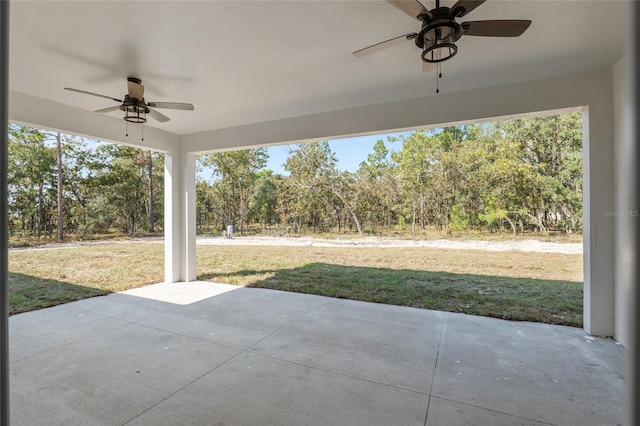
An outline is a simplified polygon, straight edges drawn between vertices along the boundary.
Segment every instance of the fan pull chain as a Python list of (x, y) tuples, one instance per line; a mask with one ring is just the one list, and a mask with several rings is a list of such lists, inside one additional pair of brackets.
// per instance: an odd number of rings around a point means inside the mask
[(439, 79), (443, 78), (442, 77), (441, 68), (441, 64), (439, 61), (437, 64), (437, 86), (436, 93), (439, 94)]
[(144, 126), (145, 125), (141, 124), (141, 141), (144, 141)]
[(129, 136), (128, 133), (128, 121), (125, 121), (126, 125), (126, 132), (125, 136), (127, 137)]

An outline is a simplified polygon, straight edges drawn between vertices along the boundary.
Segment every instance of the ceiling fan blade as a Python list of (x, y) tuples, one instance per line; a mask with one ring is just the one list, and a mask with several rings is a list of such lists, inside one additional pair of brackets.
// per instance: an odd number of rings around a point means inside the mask
[(115, 111), (121, 108), (119, 107), (121, 106), (111, 106), (113, 107), (109, 107), (97, 110), (95, 112), (101, 113), (105, 113)]
[(451, 14), (456, 17), (462, 17), (469, 13), (482, 4), (487, 0), (459, 0), (451, 9)]
[(181, 110), (185, 110), (192, 111), (194, 110), (194, 106), (189, 103), (167, 102), (148, 102), (147, 105), (154, 108), (161, 108)]
[(164, 115), (159, 112), (152, 109), (149, 109), (149, 111), (148, 115), (154, 119), (160, 122), (166, 122), (170, 120), (169, 117), (168, 117)]
[(463, 35), (474, 36), (505, 37), (518, 37), (529, 27), (532, 21), (528, 20), (487, 20), (485, 21), (475, 21), (465, 22), (461, 24), (465, 31)]
[(142, 100), (144, 96), (144, 87), (139, 81), (141, 80), (133, 79), (128, 79), (127, 83), (128, 93), (131, 98), (139, 100)]
[(120, 103), (123, 101), (122, 100), (108, 96), (95, 93), (77, 89), (65, 87), (64, 90), (67, 90), (79, 93), (95, 96), (104, 98), (109, 99)]
[(375, 53), (382, 50), (395, 45), (400, 44), (405, 41), (414, 39), (417, 37), (417, 33), (411, 33), (404, 35), (392, 38), (393, 39), (386, 40), (353, 52), (353, 56), (360, 57), (365, 56), (369, 54)]
[(426, 15), (430, 19), (434, 16), (420, 3), (416, 0), (387, 0), (389, 3), (411, 17), (420, 20), (422, 20), (417, 17), (421, 15)]

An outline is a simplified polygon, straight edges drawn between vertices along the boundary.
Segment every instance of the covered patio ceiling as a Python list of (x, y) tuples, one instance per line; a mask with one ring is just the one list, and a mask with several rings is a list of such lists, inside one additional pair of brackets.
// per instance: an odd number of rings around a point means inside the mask
[[(12, 1), (11, 8), (10, 91), (35, 98), (29, 109), (41, 107), (40, 116), (64, 114), (45, 100), (87, 111), (115, 105), (110, 100), (64, 91), (67, 86), (120, 98), (126, 93), (126, 76), (141, 77), (148, 101), (190, 102), (196, 106), (193, 112), (161, 110), (172, 119), (164, 124), (151, 120), (146, 124), (177, 136), (426, 96), (437, 102), (435, 72), (421, 72), (420, 51), (412, 41), (360, 59), (351, 55), (354, 50), (403, 34), (419, 31), (419, 23), (385, 1), (125, 1)], [(494, 19), (532, 19), (532, 25), (520, 38), (461, 37), (457, 57), (443, 63), (439, 97), (450, 93), (610, 69), (624, 52), (628, 4), (623, 1), (511, 1), (489, 0), (459, 21)], [(121, 111), (108, 113), (122, 129)], [(426, 8), (434, 8), (435, 0), (424, 0)], [(442, 0), (443, 5), (452, 6), (453, 0)]]

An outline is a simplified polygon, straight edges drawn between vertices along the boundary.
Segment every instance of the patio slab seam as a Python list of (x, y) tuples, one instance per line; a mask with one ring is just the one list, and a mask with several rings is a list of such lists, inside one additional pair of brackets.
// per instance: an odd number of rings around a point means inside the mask
[[(103, 331), (94, 335), (90, 336), (60, 345), (53, 348), (46, 349), (41, 352), (34, 353), (19, 359), (10, 359), (10, 363), (13, 364), (25, 361), (35, 357), (44, 355), (51, 352), (55, 351), (74, 345), (78, 344), (78, 342), (85, 341), (105, 334), (114, 331), (112, 330), (106, 330), (108, 331)], [(130, 324), (126, 324), (122, 326), (125, 327)]]
[(438, 347), (436, 353), (431, 381), (428, 393), (427, 409), (426, 407), (424, 425), (426, 426), (428, 421), (429, 412), (429, 408), (431, 404), (432, 394), (433, 389), (437, 371), (438, 361), (444, 341), (444, 335), (446, 330), (447, 322), (447, 316), (444, 316), (440, 329), (438, 341)]
[(436, 396), (430, 396), (430, 400), (432, 398), (444, 401), (452, 402), (456, 404), (464, 405), (470, 407), (476, 408), (498, 414), (521, 419), (527, 421), (534, 422), (545, 425), (555, 426), (557, 424), (547, 422), (543, 420), (526, 417), (517, 414), (511, 413), (506, 412), (475, 404), (471, 404), (467, 402), (459, 401), (453, 399)]
[(257, 345), (286, 327), (312, 312), (330, 301), (330, 298), (323, 297), (323, 300), (310, 307), (310, 308), (273, 330), (244, 349), (244, 351), (249, 351)]
[[(103, 316), (110, 318), (128, 322), (134, 324), (139, 324), (155, 316), (175, 311), (181, 308), (181, 306), (177, 305), (174, 307), (154, 314), (150, 314), (147, 316), (133, 320), (121, 317), (115, 315), (111, 315), (106, 313), (91, 309), (75, 306), (73, 302), (64, 305), (70, 308)], [(103, 296), (96, 296), (99, 297), (108, 297), (109, 295)], [(120, 293), (112, 293), (115, 294), (122, 294)]]
[(155, 326), (141, 323), (132, 323), (140, 326), (148, 328), (154, 330), (160, 331), (187, 338), (197, 340), (202, 342), (209, 343), (236, 350), (240, 351), (239, 353), (246, 351), (246, 348), (245, 348), (224, 343), (189, 334), (178, 332)]
[[(399, 386), (374, 380), (359, 376), (346, 373), (339, 371), (320, 367), (302, 363), (274, 356), (261, 353), (247, 349), (245, 352), (249, 353), (252, 355), (257, 355), (262, 357), (287, 363), (314, 370), (337, 375), (363, 381), (374, 384), (421, 395), (428, 396), (431, 394), (406, 387)], [(241, 355), (243, 353), (240, 353), (235, 356)]]
[[(286, 326), (294, 322), (305, 315), (321, 306), (329, 301), (327, 298), (323, 298), (323, 300), (284, 324), (277, 328), (248, 347), (243, 349), (201, 338), (195, 338), (204, 342), (212, 343), (241, 351), (201, 375), (173, 392), (122, 424), (123, 426), (135, 420), (185, 389), (211, 373), (227, 364), (239, 356), (248, 353), (255, 355), (260, 355), (250, 350), (254, 346)], [(143, 324), (137, 324), (139, 325), (187, 337), (193, 338), (194, 337)], [(282, 361), (287, 362), (289, 361), (279, 360)], [(303, 367), (312, 368), (307, 366)]]
[(14, 364), (20, 362), (55, 351), (59, 350), (66, 347), (77, 344), (80, 342), (85, 341), (110, 333), (117, 329), (126, 327), (132, 324), (132, 322), (124, 320), (110, 316), (98, 313), (92, 311), (88, 311), (84, 310), (85, 312), (89, 312), (93, 314), (113, 319), (124, 322), (124, 323), (119, 326), (97, 332), (88, 336), (84, 336), (75, 340), (64, 343), (57, 346), (53, 347), (34, 353), (28, 355), (17, 359), (10, 358), (10, 364)]
[(168, 400), (177, 394), (185, 389), (203, 378), (217, 369), (223, 366), (237, 357), (245, 351), (241, 351), (209, 370), (205, 372), (200, 376), (185, 384), (170, 394), (161, 399), (148, 407), (139, 413), (122, 424), (124, 426), (135, 420), (146, 413), (152, 410), (159, 405)]

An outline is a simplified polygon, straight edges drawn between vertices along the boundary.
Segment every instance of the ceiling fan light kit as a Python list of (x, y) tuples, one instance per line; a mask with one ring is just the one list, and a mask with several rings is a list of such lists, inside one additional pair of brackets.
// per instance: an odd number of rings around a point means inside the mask
[(458, 49), (454, 42), (459, 39), (463, 32), (462, 27), (454, 21), (448, 20), (442, 20), (440, 21), (432, 22), (424, 26), (416, 39), (416, 44), (423, 49), (421, 57), (424, 62), (433, 63), (442, 62), (451, 58), (456, 54)]
[[(126, 121), (132, 123), (142, 124), (147, 122), (146, 115), (147, 112), (145, 108), (135, 105), (130, 105), (124, 106), (124, 105), (119, 108), (125, 112), (124, 119)], [(125, 102), (126, 105), (126, 99)]]
[[(457, 41), (463, 36), (500, 37), (518, 37), (531, 25), (531, 20), (487, 20), (458, 23), (455, 19), (465, 16), (487, 0), (459, 0), (451, 7), (440, 7), (440, 0), (436, 0), (436, 7), (429, 11), (418, 0), (388, 0), (386, 1), (409, 16), (422, 22), (420, 31), (399, 36), (375, 44), (353, 52), (353, 56), (360, 57), (377, 52), (406, 40), (414, 40), (417, 47), (421, 49), (421, 59), (425, 64), (438, 63), (438, 77), (441, 77), (440, 68), (440, 63), (453, 58), (458, 52)], [(429, 71), (429, 67), (423, 65), (423, 71)]]

